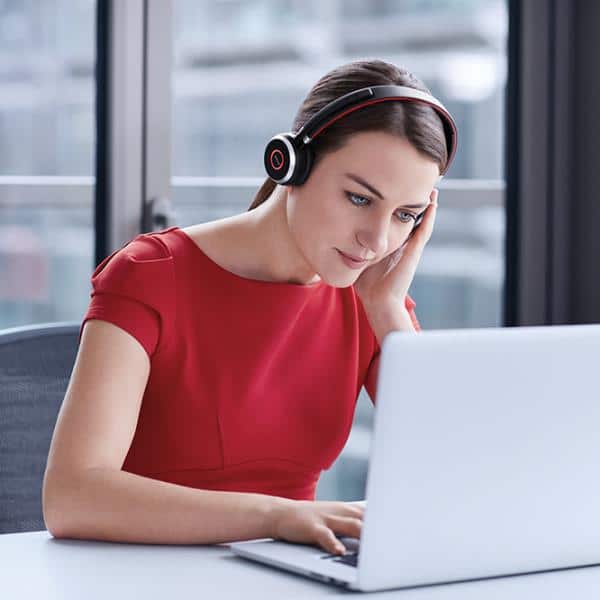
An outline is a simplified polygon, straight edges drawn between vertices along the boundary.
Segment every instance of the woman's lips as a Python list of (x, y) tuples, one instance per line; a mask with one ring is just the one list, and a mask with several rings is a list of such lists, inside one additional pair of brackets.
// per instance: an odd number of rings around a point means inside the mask
[(360, 259), (358, 260), (336, 248), (343, 262), (349, 267), (353, 269), (359, 269), (363, 267), (368, 261), (364, 259)]

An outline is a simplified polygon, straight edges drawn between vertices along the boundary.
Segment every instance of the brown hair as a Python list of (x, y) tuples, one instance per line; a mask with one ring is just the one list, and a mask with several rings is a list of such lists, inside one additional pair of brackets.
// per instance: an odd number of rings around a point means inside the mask
[[(432, 107), (417, 102), (384, 102), (358, 110), (335, 122), (326, 129), (311, 143), (314, 153), (313, 169), (324, 155), (342, 147), (350, 136), (359, 132), (372, 131), (384, 131), (407, 139), (417, 151), (436, 162), (443, 173), (448, 159), (447, 150), (442, 119)], [(431, 93), (422, 81), (406, 70), (378, 59), (356, 61), (342, 65), (325, 74), (311, 89), (299, 109), (294, 120), (292, 131), (296, 132), (317, 112), (327, 104), (345, 94), (360, 88), (376, 85), (402, 85)], [(261, 204), (271, 195), (277, 184), (268, 177), (261, 186), (248, 210), (252, 210)]]

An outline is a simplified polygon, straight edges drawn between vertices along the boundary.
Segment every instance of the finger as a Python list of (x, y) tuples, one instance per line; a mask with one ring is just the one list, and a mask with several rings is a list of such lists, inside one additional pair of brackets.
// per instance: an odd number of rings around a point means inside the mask
[(327, 526), (334, 531), (337, 535), (346, 536), (357, 538), (360, 538), (362, 527), (362, 520), (354, 517), (332, 516), (327, 519)]
[[(409, 250), (416, 251), (419, 255), (430, 238), (432, 234), (437, 210), (437, 200), (431, 200), (427, 208), (422, 222), (420, 226), (413, 230), (413, 235), (408, 238), (405, 243), (405, 248), (408, 252)], [(432, 194), (432, 198), (437, 198), (437, 196)]]
[(432, 223), (435, 217), (437, 206), (438, 208), (438, 202), (439, 190), (434, 188), (430, 195), (430, 199), (429, 203), (426, 208), (425, 214), (421, 226), (417, 229), (427, 229), (427, 225)]
[(332, 530), (328, 527), (324, 525), (318, 525), (316, 532), (316, 542), (326, 551), (331, 554), (343, 554), (346, 550), (345, 546), (337, 538)]
[(434, 191), (430, 197), (430, 202), (427, 208), (426, 213), (424, 217), (422, 227), (419, 229), (422, 229), (421, 235), (424, 236), (426, 233), (426, 241), (428, 240), (432, 232), (438, 205), (437, 200), (437, 190)]
[(356, 518), (362, 517), (364, 510), (364, 506), (361, 502), (365, 501), (347, 502), (334, 501), (330, 503), (328, 507), (330, 509), (325, 514), (333, 516), (339, 515), (343, 516), (358, 517)]
[(343, 516), (349, 516), (362, 519), (364, 515), (364, 507), (357, 505), (353, 504), (349, 504), (344, 507), (344, 512)]

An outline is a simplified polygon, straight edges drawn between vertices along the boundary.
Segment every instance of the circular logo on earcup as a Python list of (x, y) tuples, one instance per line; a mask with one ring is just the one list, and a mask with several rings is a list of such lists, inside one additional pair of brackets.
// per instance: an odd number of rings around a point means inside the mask
[(282, 151), (278, 149), (274, 149), (270, 155), (270, 163), (272, 168), (277, 171), (284, 167), (285, 159)]
[(293, 140), (288, 139), (289, 134), (282, 134), (273, 137), (266, 145), (263, 156), (264, 166), (269, 177), (279, 184), (284, 184), (289, 181), (294, 169), (296, 162), (295, 151), (292, 144)]

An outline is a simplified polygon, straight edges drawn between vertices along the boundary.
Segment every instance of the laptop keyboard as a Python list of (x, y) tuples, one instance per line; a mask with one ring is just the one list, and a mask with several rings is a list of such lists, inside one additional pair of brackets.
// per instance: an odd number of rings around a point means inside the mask
[(357, 567), (358, 558), (360, 547), (360, 540), (356, 538), (352, 538), (343, 536), (338, 536), (338, 539), (344, 544), (346, 551), (344, 555), (328, 554), (320, 557), (324, 559), (329, 559), (335, 562), (340, 562), (349, 566)]
[(353, 552), (349, 552), (341, 556), (337, 556), (333, 561), (342, 563), (353, 567), (357, 567), (358, 557), (358, 551)]

